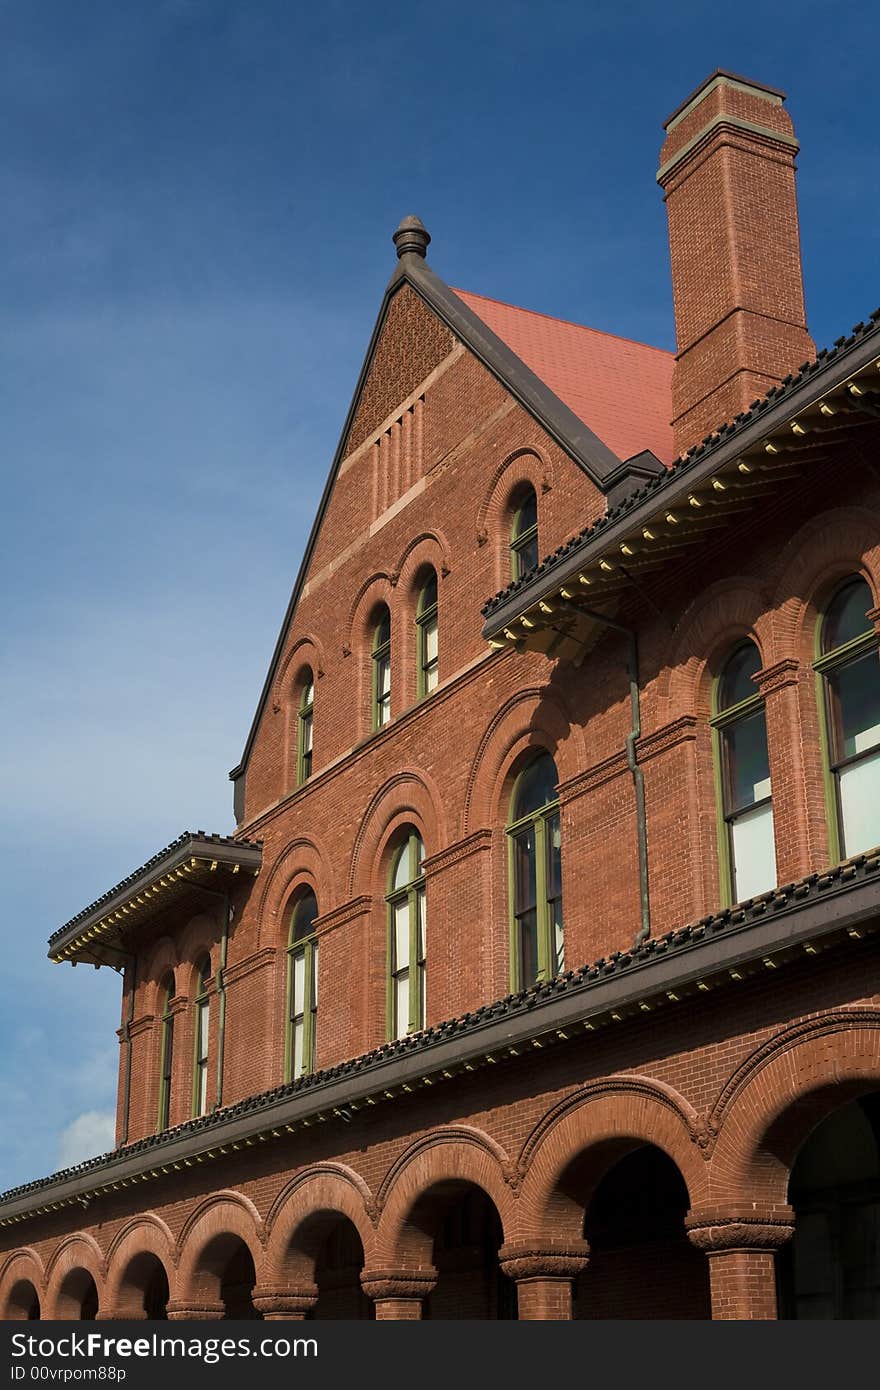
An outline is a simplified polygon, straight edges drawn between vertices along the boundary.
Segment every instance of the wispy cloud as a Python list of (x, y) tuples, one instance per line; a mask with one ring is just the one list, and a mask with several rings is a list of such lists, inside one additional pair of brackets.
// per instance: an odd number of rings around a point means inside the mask
[(90, 1110), (76, 1117), (62, 1132), (59, 1137), (57, 1167), (62, 1168), (74, 1165), (108, 1151), (114, 1147), (115, 1131), (115, 1117), (113, 1113)]

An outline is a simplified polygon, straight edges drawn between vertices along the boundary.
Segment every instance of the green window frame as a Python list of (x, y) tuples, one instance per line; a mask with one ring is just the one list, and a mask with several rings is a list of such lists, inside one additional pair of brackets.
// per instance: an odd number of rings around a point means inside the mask
[(314, 682), (311, 669), (304, 673), (297, 720), (297, 785), (301, 786), (311, 777), (313, 761)]
[(388, 607), (384, 605), (374, 627), (372, 650), (372, 728), (376, 731), (386, 726), (391, 720), (391, 616)]
[(510, 971), (511, 989), (518, 990), (553, 978), (564, 970), (564, 949), (560, 804), (557, 793), (558, 773), (550, 753), (542, 752), (522, 769), (515, 780), (511, 795), (509, 821), (507, 826)]
[(838, 585), (820, 616), (817, 624), (815, 669), (830, 853), (834, 862), (872, 848), (880, 842), (880, 664), (878, 660), (878, 637), (866, 615), (874, 605), (870, 588), (862, 577), (854, 574)]
[(291, 915), (287, 953), (287, 1020), (285, 1054), (285, 1076), (288, 1082), (315, 1071), (318, 1009), (318, 966), (319, 946), (313, 925), (319, 913), (315, 894), (308, 889), (297, 897)]
[(208, 987), (212, 972), (210, 957), (206, 955), (199, 964), (197, 979), (197, 991), (194, 1003), (194, 1048), (192, 1113), (194, 1117), (207, 1113), (210, 1014), (210, 1003), (208, 993)]
[(417, 640), (417, 695), (420, 700), (437, 688), (439, 678), (438, 641), (438, 589), (436, 572), (432, 570), (420, 589), (416, 614)]
[(539, 561), (537, 496), (534, 489), (530, 486), (519, 495), (513, 514), (510, 546), (512, 579), (519, 579), (536, 567)]
[(426, 910), (423, 842), (417, 831), (411, 828), (392, 857), (387, 896), (387, 1030), (389, 1041), (425, 1028), (426, 1008)]
[(721, 897), (726, 906), (774, 888), (777, 880), (772, 793), (769, 764), (765, 702), (752, 680), (763, 664), (757, 647), (752, 640), (740, 641), (729, 653), (713, 684), (712, 707), (713, 760), (716, 790), (718, 856)]
[(173, 1069), (174, 1016), (171, 1010), (171, 1002), (174, 996), (174, 981), (173, 974), (169, 974), (164, 977), (160, 992), (162, 1003), (160, 1023), (159, 1092), (158, 1105), (157, 1130), (162, 1131), (169, 1128), (171, 1112)]

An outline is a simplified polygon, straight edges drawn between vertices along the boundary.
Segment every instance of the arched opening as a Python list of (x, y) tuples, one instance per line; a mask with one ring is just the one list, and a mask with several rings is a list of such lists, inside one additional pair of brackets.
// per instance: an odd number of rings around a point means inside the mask
[(3, 1316), (3, 1320), (40, 1320), (41, 1314), (39, 1297), (36, 1288), (29, 1279), (18, 1279), (11, 1289)]
[[(336, 1211), (321, 1211), (313, 1214), (297, 1228), (288, 1257), (292, 1282), (315, 1283), (318, 1291), (317, 1302), (306, 1317), (316, 1320), (366, 1320), (375, 1316), (374, 1306), (361, 1287), (361, 1275), (364, 1265), (364, 1250), (357, 1228), (349, 1218)], [(301, 1266), (301, 1277), (297, 1276), (297, 1266)]]
[[(577, 1281), (573, 1311), (576, 1318), (638, 1320), (711, 1318), (708, 1266), (704, 1255), (690, 1244), (683, 1224), (690, 1205), (687, 1187), (676, 1164), (655, 1145), (639, 1145), (614, 1162), (594, 1188), (585, 1213), (584, 1234), (590, 1248), (589, 1266)], [(574, 1164), (566, 1186), (577, 1185), (579, 1165), (584, 1178), (589, 1155), (581, 1165)]]
[(166, 1270), (160, 1259), (149, 1250), (135, 1255), (129, 1262), (121, 1279), (117, 1299), (117, 1312), (119, 1317), (152, 1320), (167, 1320), (167, 1304), (169, 1297), (169, 1285)]
[(517, 1318), (515, 1285), (499, 1268), (498, 1250), (503, 1242), (502, 1224), (495, 1205), (482, 1189), (472, 1184), (451, 1180), (436, 1185), (420, 1198), (409, 1217), (408, 1225), (420, 1231), (431, 1243), (433, 1264), (437, 1271), (437, 1283), (423, 1305), (423, 1318), (442, 1320), (452, 1319), (485, 1320)]
[[(253, 1291), (256, 1280), (256, 1271), (252, 1254), (244, 1240), (232, 1233), (223, 1233), (213, 1238), (202, 1252), (196, 1276), (197, 1284), (207, 1297), (218, 1298), (224, 1307), (223, 1318), (228, 1319), (260, 1320), (261, 1315), (253, 1305)], [(208, 1292), (213, 1287), (214, 1293)]]
[(874, 1093), (839, 1108), (815, 1128), (798, 1153), (789, 1181), (789, 1201), (795, 1212), (795, 1233), (790, 1243), (779, 1252), (777, 1267), (779, 1316), (788, 1319), (821, 1320), (880, 1320), (880, 1093)]
[(55, 1317), (60, 1320), (96, 1320), (99, 1307), (99, 1298), (94, 1278), (88, 1270), (80, 1267), (69, 1271), (65, 1276), (61, 1284), (56, 1302)]

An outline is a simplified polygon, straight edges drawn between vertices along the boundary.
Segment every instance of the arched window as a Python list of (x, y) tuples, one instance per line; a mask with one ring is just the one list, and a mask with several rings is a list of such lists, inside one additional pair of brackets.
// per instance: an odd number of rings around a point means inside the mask
[(425, 911), (424, 846), (419, 834), (412, 828), (392, 859), (388, 895), (388, 948), (389, 964), (388, 1015), (390, 1036), (396, 1038), (425, 1027)]
[(318, 943), (314, 930), (314, 922), (318, 915), (318, 905), (314, 892), (307, 890), (295, 899), (291, 918), (288, 949), (288, 1017), (286, 1073), (289, 1080), (311, 1073), (315, 1068), (318, 997)]
[(557, 788), (558, 774), (553, 758), (544, 751), (529, 762), (516, 779), (512, 793), (507, 831), (510, 852), (511, 946), (511, 983), (513, 988), (523, 988), (558, 975), (564, 967), (562, 901), (560, 816)]
[(519, 579), (536, 567), (539, 562), (537, 497), (533, 488), (530, 486), (519, 494), (514, 510), (511, 532), (511, 570), (513, 579)]
[(716, 685), (714, 725), (720, 782), (719, 839), (722, 891), (728, 902), (741, 901), (772, 888), (777, 880), (765, 706), (753, 680), (762, 665), (757, 646), (750, 640), (737, 645), (726, 661)]
[(307, 781), (312, 774), (313, 744), (314, 683), (311, 670), (307, 669), (303, 675), (298, 715), (297, 742), (297, 786), (301, 785)]
[(833, 810), (831, 830), (837, 858), (849, 857), (880, 844), (880, 668), (878, 664), (878, 639), (865, 613), (873, 607), (872, 593), (863, 578), (852, 576), (835, 593), (820, 625), (820, 653), (816, 666), (823, 688), (822, 706), (825, 726), (826, 773)]
[(437, 580), (436, 572), (432, 570), (419, 591), (416, 615), (417, 635), (417, 694), (420, 699), (433, 691), (438, 683), (438, 625)]
[(195, 1043), (193, 1086), (193, 1115), (198, 1116), (207, 1112), (208, 1078), (209, 1028), (209, 1012), (208, 983), (211, 976), (211, 959), (206, 955), (201, 960), (198, 967), (194, 1029)]
[(372, 649), (372, 723), (375, 730), (381, 729), (389, 723), (391, 716), (391, 616), (388, 607), (382, 604), (374, 629)]
[(158, 1118), (157, 1127), (159, 1131), (167, 1129), (170, 1123), (172, 1092), (174, 1018), (170, 1007), (174, 994), (174, 975), (169, 972), (163, 979), (160, 987), (161, 1023), (159, 1076), (160, 1076)]

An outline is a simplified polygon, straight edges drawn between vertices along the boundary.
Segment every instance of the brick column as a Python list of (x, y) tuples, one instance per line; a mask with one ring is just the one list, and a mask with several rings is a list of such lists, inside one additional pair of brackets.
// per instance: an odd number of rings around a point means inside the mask
[(363, 1270), (361, 1276), (361, 1284), (366, 1294), (374, 1301), (376, 1320), (420, 1320), (422, 1316), (422, 1302), (436, 1284), (437, 1270), (431, 1267), (420, 1269), (391, 1269)]
[(261, 1315), (264, 1320), (304, 1320), (318, 1301), (318, 1287), (314, 1284), (299, 1286), (272, 1286), (256, 1285), (253, 1291), (252, 1300), (255, 1308)]
[(542, 1241), (539, 1245), (527, 1240), (507, 1242), (499, 1249), (499, 1264), (504, 1273), (516, 1282), (518, 1315), (520, 1320), (572, 1320), (572, 1281), (588, 1266), (589, 1248), (584, 1240), (561, 1241)]
[(179, 1300), (169, 1300), (167, 1307), (167, 1316), (169, 1320), (222, 1320), (225, 1316), (225, 1305), (222, 1301), (204, 1300), (197, 1301)]
[(755, 682), (764, 699), (773, 801), (774, 833), (778, 884), (784, 884), (799, 879), (827, 857), (827, 832), (820, 767), (814, 758), (808, 767), (804, 757), (804, 730), (815, 724), (814, 674), (793, 658), (786, 658), (755, 674)]
[(693, 1212), (686, 1219), (687, 1234), (692, 1243), (706, 1254), (709, 1264), (712, 1320), (774, 1320), (778, 1317), (774, 1252), (790, 1239), (794, 1231), (794, 1213), (789, 1207), (774, 1212), (705, 1210)]

